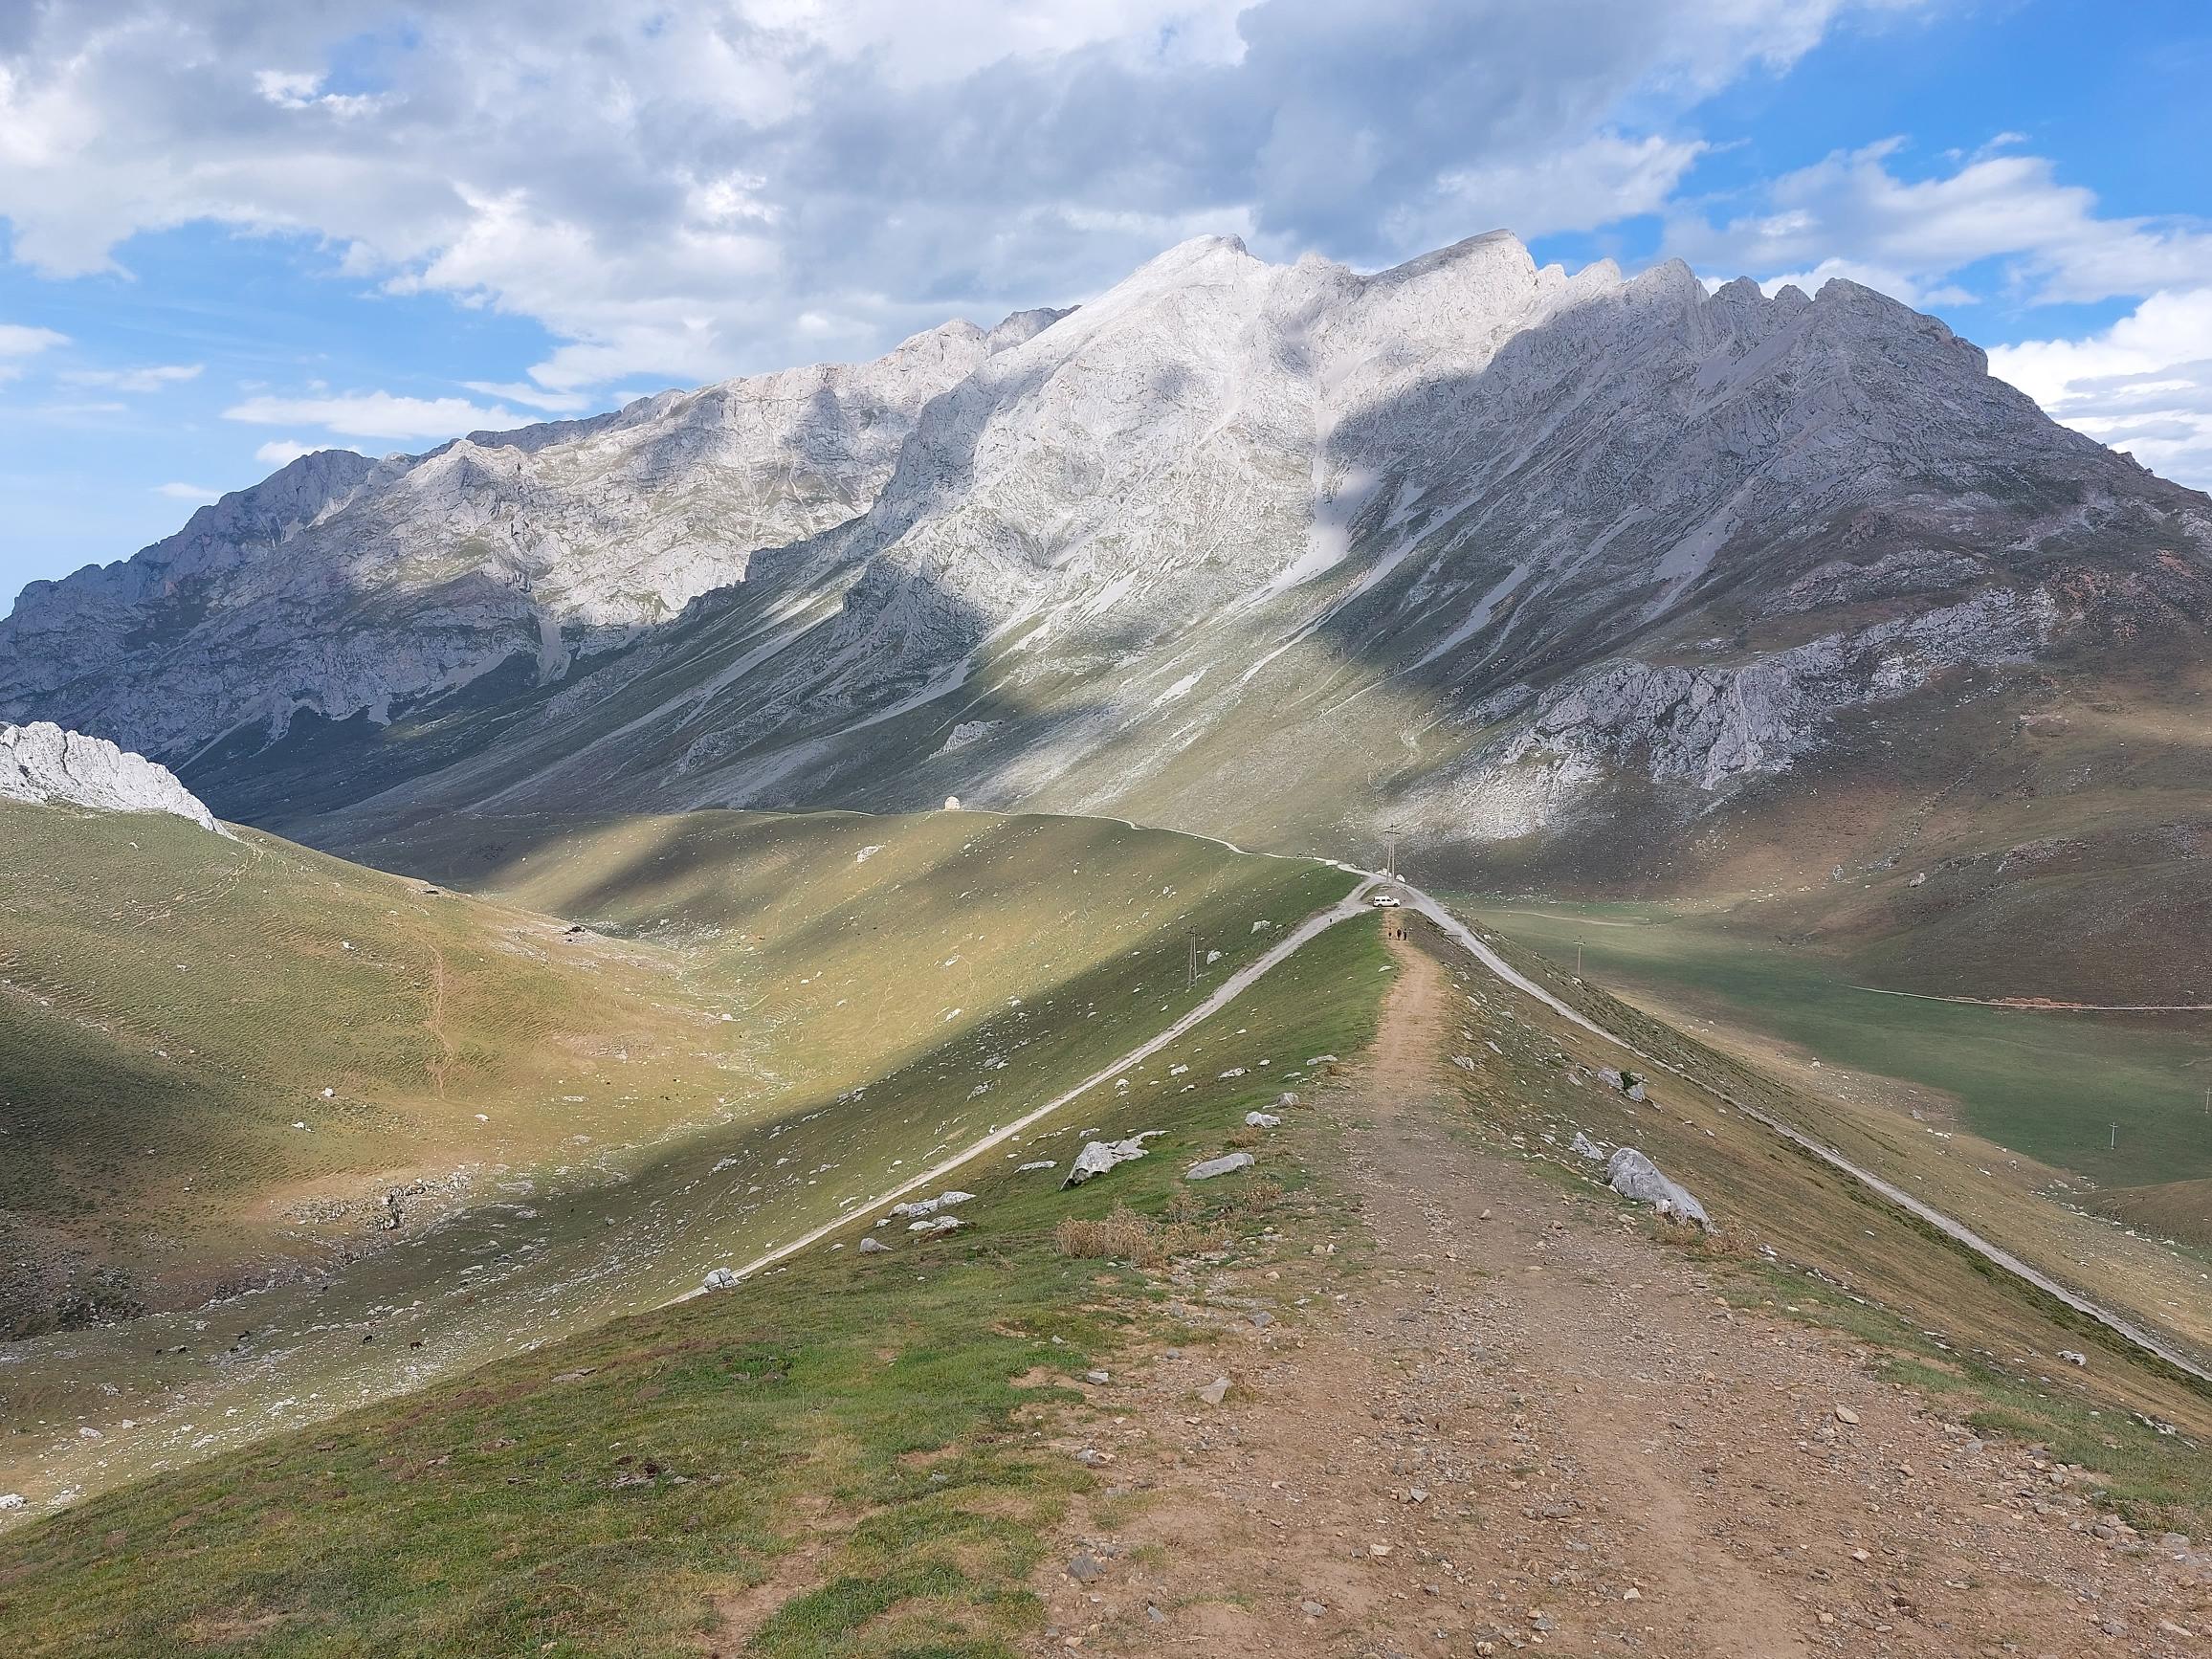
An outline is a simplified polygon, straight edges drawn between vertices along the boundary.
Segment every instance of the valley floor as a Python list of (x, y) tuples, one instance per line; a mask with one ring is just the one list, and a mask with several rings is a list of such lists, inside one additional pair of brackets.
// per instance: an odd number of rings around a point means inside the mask
[[(1628, 1225), (1618, 1206), (1567, 1190), (1474, 1141), (1447, 1066), (1449, 979), (1432, 957), (1402, 942), (1380, 1040), (1331, 1106), (1341, 1115), (1340, 1179), (1360, 1216), (1339, 1256), (1171, 1276), (1196, 1325), (1220, 1330), (1223, 1309), (1278, 1302), (1289, 1280), (1335, 1309), (1286, 1327), (1231, 1315), (1233, 1337), (1134, 1355), (1066, 1428), (1115, 1457), (1101, 1487), (1077, 1498), (1040, 1573), (1051, 1619), (1031, 1651), (1382, 1654), (1626, 1651), (1687, 1655), (2196, 1653), (2211, 1639), (2212, 1564), (2180, 1539), (2142, 1540), (2083, 1497), (2086, 1481), (2018, 1440), (1982, 1438), (1913, 1390), (1877, 1376), (1869, 1348), (1748, 1305), (1737, 1277)], [(1219, 1408), (1195, 1392), (1219, 1375), (1233, 1385)]]

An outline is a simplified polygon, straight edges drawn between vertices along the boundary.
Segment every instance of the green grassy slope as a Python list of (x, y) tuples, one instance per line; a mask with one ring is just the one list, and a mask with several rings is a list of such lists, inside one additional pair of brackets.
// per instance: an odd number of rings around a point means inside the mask
[(1908, 1079), (1950, 1099), (1963, 1123), (1991, 1140), (2109, 1184), (2212, 1176), (2212, 1119), (2205, 1113), (2205, 1085), (2212, 1080), (2212, 1016), (2074, 1014), (1998, 1008), (1872, 993), (1853, 985), (1857, 963), (1755, 932), (1757, 917), (1736, 910), (1717, 915), (1660, 904), (1546, 905), (1518, 899), (1480, 903), (1485, 923), (1559, 962), (1574, 962), (1578, 943), (1589, 976), (1729, 1024), (1746, 1025), (1811, 1052), (1826, 1066)]
[[(1294, 1211), (1307, 1175), (1276, 1146), (1260, 1145), (1258, 1173), (1185, 1189), (1182, 1168), (1243, 1138), (1241, 1117), (1320, 1052), (1355, 1053), (1373, 1030), (1384, 958), (1372, 923), (1328, 933), (1178, 1047), (1132, 1074), (1128, 1097), (1087, 1115), (1116, 1132), (1163, 1128), (1146, 1158), (1072, 1193), (1001, 1157), (962, 1172), (969, 1229), (925, 1242), (894, 1228), (888, 1257), (822, 1245), (742, 1288), (621, 1320), (329, 1423), (96, 1497), (0, 1538), (0, 1625), (21, 1654), (486, 1654), (653, 1655), (747, 1650), (779, 1655), (870, 1653), (1002, 1654), (1042, 1622), (1026, 1579), (1068, 1493), (1095, 1476), (1032, 1428), (1039, 1402), (1070, 1399), (1085, 1367), (1105, 1361), (1142, 1293), (1141, 1276), (1122, 1264), (1061, 1257), (1051, 1241), (1062, 1218), (1097, 1218), (1123, 1202), (1156, 1214), (1180, 1191), (1186, 1225), (1237, 1250), (1271, 1217)], [(1061, 1131), (1037, 1155), (1064, 1161), (1074, 1136)], [(1232, 1053), (1247, 1074), (1220, 1080)]]
[[(1348, 876), (1309, 863), (1242, 857), (1200, 840), (1090, 822), (935, 814), (910, 820), (751, 819), (718, 812), (695, 820), (608, 823), (575, 840), (537, 836), (513, 864), (551, 885), (532, 899), (571, 905), (604, 927), (639, 930), (591, 946), (616, 962), (632, 952), (682, 994), (700, 1059), (697, 1074), (646, 1055), (618, 1029), (589, 1070), (565, 1061), (537, 1104), (549, 1127), (546, 1153), (476, 1169), (466, 1205), (351, 1260), (220, 1303), (71, 1331), (17, 1345), (0, 1386), (0, 1487), (44, 1500), (176, 1465), (655, 1303), (833, 1218), (1092, 1073), (1169, 1023), (1291, 922), (1342, 895)], [(536, 913), (486, 906), (535, 927), (554, 953), (580, 947)], [(1188, 940), (1194, 929), (1212, 961), (1188, 984)], [(669, 895), (654, 874), (679, 870), (699, 891)]]
[[(741, 1289), (628, 1317), (320, 1426), (106, 1493), (0, 1536), (0, 1626), (27, 1655), (463, 1653), (1004, 1656), (1034, 1644), (1044, 1618), (1031, 1585), (1048, 1530), (1078, 1489), (1099, 1506), (1115, 1477), (1072, 1456), (1113, 1403), (1082, 1403), (1084, 1370), (1124, 1363), (1124, 1343), (1207, 1340), (1156, 1314), (1149, 1298), (1178, 1293), (1121, 1260), (1065, 1258), (1052, 1247), (1055, 1224), (1123, 1205), (1185, 1226), (1187, 1244), (1281, 1267), (1277, 1317), (1296, 1326), (1300, 1290), (1356, 1289), (1372, 1265), (1356, 1250), (1314, 1264), (1308, 1244), (1349, 1235), (1330, 1126), (1356, 1095), (1259, 1140), (1256, 1175), (1192, 1187), (1179, 1180), (1189, 1160), (1248, 1140), (1240, 1117), (1323, 1052), (1353, 1056), (1374, 1029), (1385, 958), (1372, 923), (1329, 932), (1188, 1040), (1131, 1076), (1130, 1102), (1099, 1115), (1109, 1131), (1162, 1127), (1148, 1158), (1072, 1194), (1003, 1159), (962, 1172), (969, 1229), (925, 1242), (895, 1229), (889, 1257), (821, 1245)], [(2145, 1526), (2199, 1527), (2212, 1489), (2202, 1440), (2212, 1402), (2016, 1289), (1679, 1079), (1661, 1078), (1654, 1106), (1627, 1106), (1587, 1075), (1611, 1051), (1501, 987), (1448, 948), (1461, 1024), (1444, 1039), (1474, 1061), (1458, 1078), (1467, 1132), (1588, 1201), (1561, 1213), (1576, 1225), (1635, 1225), (1692, 1252), (1729, 1302), (1808, 1320), (1987, 1432), (2021, 1434), (2111, 1477), (2107, 1494)], [(1574, 1126), (1643, 1145), (1705, 1196), (1724, 1228), (1710, 1244), (1597, 1193), (1564, 1143)], [(1781, 1089), (1652, 1029), (1675, 1057), (1740, 1088)], [(2090, 1350), (2086, 1372), (2050, 1364), (2061, 1343)]]
[(622, 1106), (576, 1080), (617, 1072), (616, 1055), (698, 1092), (720, 1084), (733, 1048), (668, 955), (587, 939), (564, 940), (547, 919), (368, 871), (250, 831), (229, 842), (168, 816), (102, 814), (0, 802), (0, 1228), (12, 1264), (0, 1303), (0, 1335), (38, 1328), (76, 1312), (178, 1303), (258, 1278), (273, 1257), (319, 1262), (377, 1232), (384, 1190), (427, 1173), (440, 1180), (417, 1210), (465, 1198), (475, 1171), (540, 1161), (576, 1135), (627, 1137), (662, 1130), (693, 1105), (660, 1095)]
[(1136, 949), (1157, 958), (1141, 984), (1161, 993), (1154, 1010), (1184, 995), (1188, 938), (1228, 961), (1200, 966), (1215, 974), (1266, 939), (1253, 923), (1288, 924), (1341, 894), (1349, 878), (1303, 862), (1243, 857), (1206, 840), (1092, 819), (936, 812), (893, 816), (706, 811), (671, 816), (559, 818), (453, 814), (346, 845), (347, 855), (563, 917), (632, 940), (679, 951), (727, 994), (748, 1028), (805, 1035), (776, 1050), (777, 1074), (796, 1086), (833, 1092), (878, 1076), (1009, 1005)]

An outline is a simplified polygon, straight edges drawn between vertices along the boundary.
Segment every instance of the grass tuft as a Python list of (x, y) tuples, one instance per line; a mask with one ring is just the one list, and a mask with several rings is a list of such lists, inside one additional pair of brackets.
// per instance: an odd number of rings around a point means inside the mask
[(1223, 1248), (1226, 1235), (1181, 1220), (1154, 1221), (1118, 1203), (1105, 1217), (1091, 1221), (1069, 1216), (1058, 1223), (1052, 1235), (1058, 1253), (1067, 1257), (1121, 1260), (1139, 1267), (1155, 1267), (1176, 1256)]

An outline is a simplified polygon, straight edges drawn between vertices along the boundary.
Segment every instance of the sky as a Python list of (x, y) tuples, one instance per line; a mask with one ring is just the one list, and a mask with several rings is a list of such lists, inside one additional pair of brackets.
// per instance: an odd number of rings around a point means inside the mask
[(0, 605), (25, 582), (123, 557), (181, 526), (192, 508), (314, 448), (415, 453), (461, 432), (599, 411), (649, 391), (808, 362), (865, 358), (942, 321), (1082, 300), (1188, 235), (1228, 232), (1275, 260), (1312, 252), (1371, 270), (1494, 227), (1516, 231), (1543, 261), (1685, 259), (1707, 279), (1860, 280), (1939, 316), (2053, 414), (2186, 484), (2212, 485), (2212, 6), (2178, 0), (48, 0), (0, 6)]

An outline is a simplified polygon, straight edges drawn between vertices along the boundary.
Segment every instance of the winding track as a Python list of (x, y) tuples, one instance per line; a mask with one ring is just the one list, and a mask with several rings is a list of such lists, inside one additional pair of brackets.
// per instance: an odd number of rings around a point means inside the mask
[[(1370, 912), (1369, 894), (1385, 885), (1498, 979), (1582, 1029), (1655, 1068), (1685, 1077), (1680, 1070), (1594, 1022), (1515, 969), (1431, 896), (1400, 880), (1338, 865), (1360, 878), (1346, 897), (1309, 918), (1254, 961), (1232, 973), (1212, 994), (1157, 1035), (1061, 1095), (868, 1203), (754, 1259), (736, 1272), (741, 1281), (918, 1189), (934, 1185), (965, 1164), (1155, 1053), (1214, 1014), (1302, 946), (1338, 923)], [(1696, 1085), (1727, 1102), (1736, 1112), (1853, 1180), (1992, 1265), (2103, 1326), (2136, 1349), (2210, 1386), (2212, 1371), (2112, 1312), (2082, 1296), (1948, 1215), (1762, 1110), (1702, 1083)], [(673, 1299), (678, 1302), (707, 1293), (699, 1287)]]
[[(1335, 905), (1312, 915), (1249, 964), (1231, 973), (1214, 992), (1155, 1036), (1049, 1102), (998, 1128), (928, 1169), (837, 1218), (766, 1252), (735, 1271), (743, 1280), (917, 1190), (936, 1184), (965, 1164), (1169, 1045), (1219, 1010), (1310, 940), (1335, 925), (1367, 911), (1366, 896), (1382, 878), (1369, 875)], [(672, 1299), (679, 1302), (707, 1293), (700, 1286)]]

